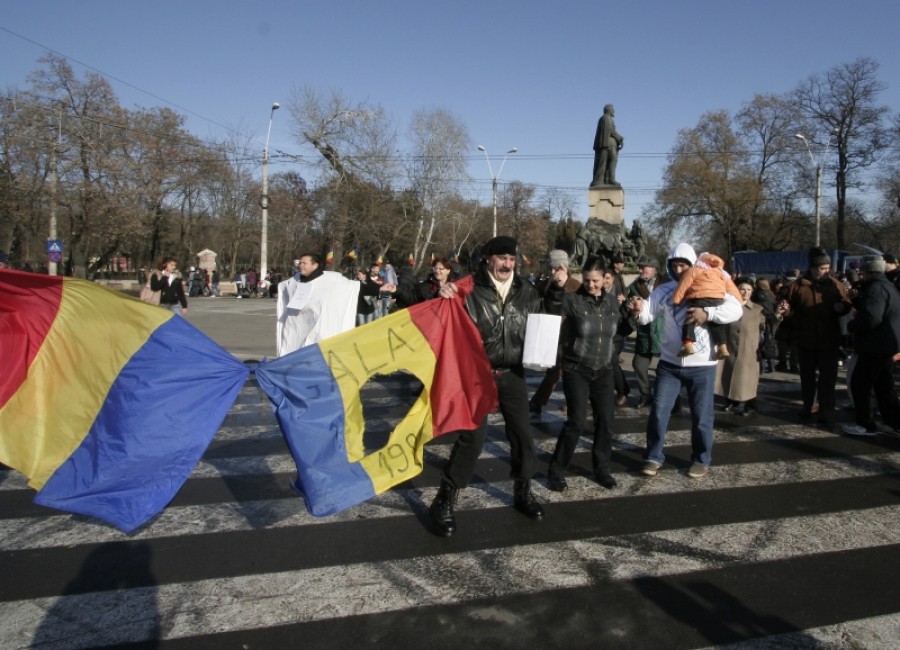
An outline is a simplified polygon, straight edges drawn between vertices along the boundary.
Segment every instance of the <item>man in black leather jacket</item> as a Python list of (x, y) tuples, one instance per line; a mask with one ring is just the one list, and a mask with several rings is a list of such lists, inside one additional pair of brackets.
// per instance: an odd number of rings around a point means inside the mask
[[(530, 483), (535, 467), (535, 454), (529, 415), (528, 391), (522, 364), (527, 314), (541, 312), (541, 299), (537, 290), (529, 283), (515, 274), (517, 241), (510, 237), (500, 236), (488, 241), (482, 251), (484, 261), (475, 274), (449, 284), (441, 292), (442, 297), (451, 298), (457, 294), (465, 299), (467, 310), (480, 333), (485, 350), (492, 367), (511, 455), (511, 474), (514, 481), (514, 508), (532, 519), (541, 519), (543, 511), (531, 492)], [(454, 445), (448, 464), (443, 470), (441, 487), (430, 508), (431, 518), (439, 535), (452, 536), (456, 529), (454, 510), (459, 490), (467, 486), (484, 443), (487, 423), (486, 418), (475, 431), (463, 431)]]

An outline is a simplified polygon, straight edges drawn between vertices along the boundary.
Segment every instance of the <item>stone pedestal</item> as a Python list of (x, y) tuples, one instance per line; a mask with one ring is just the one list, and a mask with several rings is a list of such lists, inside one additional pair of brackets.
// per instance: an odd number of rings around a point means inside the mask
[(197, 254), (198, 260), (198, 265), (200, 269), (207, 270), (211, 272), (216, 269), (217, 265), (216, 261), (217, 253), (209, 249), (204, 249)]
[(588, 192), (589, 219), (598, 219), (606, 223), (617, 225), (625, 223), (623, 212), (625, 204), (624, 190), (620, 187), (607, 186), (609, 187), (590, 188)]

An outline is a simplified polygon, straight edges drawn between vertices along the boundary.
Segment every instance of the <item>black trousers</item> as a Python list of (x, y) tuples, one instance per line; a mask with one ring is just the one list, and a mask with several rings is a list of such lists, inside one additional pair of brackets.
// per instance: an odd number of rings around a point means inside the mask
[[(727, 343), (727, 330), (719, 324), (707, 320), (706, 327), (712, 344), (716, 346)], [(687, 308), (701, 307), (718, 306), (724, 303), (724, 299), (712, 298), (698, 298), (687, 301)], [(686, 320), (682, 327), (682, 341), (696, 341), (695, 326), (693, 322), (689, 323)]]
[(819, 417), (829, 417), (835, 409), (835, 389), (838, 371), (838, 349), (813, 349), (799, 348), (799, 357), (801, 389), (804, 410), (808, 412), (817, 400), (819, 405)]
[(594, 428), (592, 455), (592, 464), (595, 475), (605, 475), (609, 473), (615, 392), (612, 368), (593, 370), (580, 366), (566, 366), (563, 379), (567, 405), (567, 419), (560, 432), (548, 469), (548, 477), (561, 477), (569, 465), (585, 426), (588, 403), (592, 409)]
[(893, 355), (858, 354), (856, 364), (851, 379), (851, 389), (856, 415), (856, 423), (871, 430), (874, 426), (875, 422), (871, 406), (871, 393), (874, 391), (878, 408), (885, 423), (895, 429), (900, 428), (900, 406), (894, 385), (893, 370)]
[(561, 367), (557, 365), (546, 370), (543, 380), (531, 398), (531, 403), (536, 406), (543, 407), (547, 404), (552, 393), (561, 376)]
[(613, 344), (614, 348), (613, 352), (612, 367), (613, 375), (615, 386), (615, 391), (618, 396), (624, 395), (625, 396), (629, 395), (630, 389), (622, 367), (619, 361), (625, 345), (625, 336), (615, 335), (613, 338)]
[[(495, 376), (500, 410), (504, 419), (506, 436), (510, 446), (511, 477), (516, 480), (531, 480), (535, 469), (535, 451), (530, 421), (528, 389), (523, 370), (520, 368)], [(451, 452), (450, 459), (442, 474), (444, 481), (457, 489), (465, 488), (473, 476), (476, 463), (483, 447), (486, 434), (487, 417), (476, 430), (461, 432)]]

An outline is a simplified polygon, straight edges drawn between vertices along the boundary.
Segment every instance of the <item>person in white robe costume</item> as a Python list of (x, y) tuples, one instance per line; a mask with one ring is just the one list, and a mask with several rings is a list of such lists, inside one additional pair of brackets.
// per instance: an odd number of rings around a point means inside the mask
[[(345, 278), (340, 273), (321, 270), (321, 258), (313, 254), (301, 255), (299, 266), (300, 280), (293, 278), (278, 284), (276, 352), (279, 357), (353, 328), (356, 322), (357, 299), (362, 286), (359, 282)], [(379, 291), (390, 291), (395, 287), (383, 285)]]

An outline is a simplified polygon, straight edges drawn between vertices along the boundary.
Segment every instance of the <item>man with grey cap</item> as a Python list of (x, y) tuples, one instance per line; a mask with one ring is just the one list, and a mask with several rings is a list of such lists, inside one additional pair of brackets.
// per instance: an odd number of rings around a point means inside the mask
[(885, 260), (880, 256), (865, 256), (860, 265), (862, 279), (858, 294), (852, 299), (856, 317), (848, 323), (848, 331), (854, 335), (854, 349), (857, 356), (856, 367), (849, 382), (856, 413), (855, 424), (842, 427), (843, 431), (850, 435), (874, 435), (878, 429), (871, 406), (870, 396), (873, 390), (883, 421), (882, 427), (885, 432), (900, 433), (900, 406), (893, 379), (894, 355), (900, 352), (900, 294), (885, 276)]
[[(651, 383), (649, 377), (649, 370), (653, 357), (660, 355), (660, 338), (663, 319), (655, 319), (652, 323), (637, 326), (632, 364), (640, 395), (637, 408), (649, 407), (652, 403)], [(639, 276), (629, 285), (627, 294), (628, 300), (635, 296), (647, 300), (658, 283), (659, 262), (654, 258), (644, 254), (638, 260)]]
[[(550, 277), (543, 293), (543, 301), (545, 313), (561, 315), (563, 296), (567, 293), (576, 292), (582, 284), (569, 274), (569, 256), (567, 252), (558, 248), (549, 252)], [(530, 400), (530, 411), (534, 416), (539, 417), (542, 409), (547, 403), (561, 375), (559, 364), (547, 370), (542, 382)]]
[[(528, 408), (528, 390), (522, 363), (527, 315), (541, 312), (541, 298), (537, 289), (515, 273), (517, 258), (517, 241), (511, 237), (499, 236), (488, 241), (482, 249), (483, 261), (474, 274), (444, 285), (440, 291), (441, 298), (452, 299), (458, 296), (464, 299), (466, 309), (479, 331), (486, 354), (491, 364), (507, 439), (510, 445), (511, 475), (514, 481), (514, 508), (531, 519), (541, 519), (544, 511), (531, 492), (531, 480), (535, 467), (535, 453)], [(471, 479), (485, 439), (487, 422), (487, 417), (477, 430), (460, 432), (442, 474), (441, 486), (430, 508), (430, 516), (437, 533), (446, 537), (452, 536), (456, 531), (455, 508), (459, 490), (466, 487)]]

